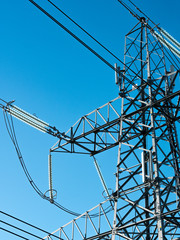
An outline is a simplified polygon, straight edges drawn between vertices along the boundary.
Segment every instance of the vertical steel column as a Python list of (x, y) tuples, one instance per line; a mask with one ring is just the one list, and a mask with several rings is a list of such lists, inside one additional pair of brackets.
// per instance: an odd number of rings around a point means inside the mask
[[(114, 198), (114, 210), (113, 227), (112, 236), (112, 240), (115, 240), (116, 232), (117, 216), (118, 199), (119, 193), (119, 166), (120, 162), (121, 148), (122, 144), (123, 143), (119, 142), (118, 153), (117, 165), (116, 174), (116, 185), (115, 189), (116, 195)], [(119, 125), (120, 123), (119, 135), (119, 139), (121, 138), (122, 134), (122, 126), (123, 120), (124, 119), (120, 118), (120, 122)], [(121, 109), (121, 116), (123, 115), (124, 107), (124, 99), (122, 96)], [(124, 80), (123, 78), (122, 89), (124, 89)]]
[[(143, 42), (144, 38), (143, 37), (144, 31), (145, 18), (142, 17), (141, 20), (141, 33), (140, 50), (141, 70), (141, 86), (143, 86), (143, 81), (144, 76), (143, 71), (144, 73), (143, 60)], [(142, 162), (144, 162), (144, 174), (145, 178), (144, 179), (144, 183), (148, 182), (147, 181), (147, 173), (148, 175), (147, 168), (148, 168), (147, 164), (147, 152), (143, 150), (142, 159), (143, 157)], [(149, 207), (149, 195), (148, 188), (146, 185), (145, 190), (145, 208), (148, 209)], [(146, 128), (147, 127), (143, 126), (143, 133), (144, 137), (142, 139), (143, 148), (146, 149), (147, 146), (146, 141)], [(147, 220), (146, 223), (146, 240), (150, 240), (150, 234), (149, 221)], [(145, 88), (143, 87), (142, 88), (141, 96), (142, 104), (141, 106), (143, 107), (146, 105), (143, 103), (145, 100)], [(142, 122), (144, 126), (146, 124), (145, 117), (145, 111), (142, 115)], [(147, 210), (145, 214), (146, 218), (146, 219), (149, 219), (149, 213)]]
[[(153, 107), (150, 107), (151, 124), (152, 132), (152, 160), (154, 164), (155, 191), (155, 213), (157, 217), (157, 221), (158, 237), (159, 240), (164, 240), (164, 236), (163, 221), (161, 215), (161, 207), (160, 188), (159, 177), (158, 160), (157, 155), (156, 138), (154, 122), (154, 112)], [(147, 58), (147, 80), (149, 83), (149, 103), (151, 106), (152, 102), (152, 96), (151, 81), (150, 62), (148, 46), (147, 27), (145, 27), (146, 42)]]

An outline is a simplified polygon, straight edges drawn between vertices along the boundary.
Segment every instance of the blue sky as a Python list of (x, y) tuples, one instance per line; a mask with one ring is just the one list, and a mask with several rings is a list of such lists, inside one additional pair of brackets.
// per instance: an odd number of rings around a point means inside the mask
[[(33, 6), (28, 0), (22, 0), (16, 1), (8, 0), (0, 2), (0, 49), (0, 76), (1, 80), (0, 97), (8, 101), (15, 100), (16, 105), (29, 112), (36, 115), (41, 119), (56, 127), (63, 132), (69, 129), (80, 117), (116, 97), (119, 91), (114, 83), (114, 72)], [(1, 210), (39, 226), (51, 232), (72, 219), (71, 215), (66, 214), (38, 196), (27, 181), (19, 163), (16, 153), (7, 133), (1, 111), (0, 118), (1, 166), (0, 170), (1, 184), (1, 196), (0, 200)], [(75, 1), (71, 0), (62, 1), (54, 0), (56, 4), (82, 26), (123, 60), (124, 40), (124, 35), (136, 24), (136, 20), (115, 0), (79, 0)], [(54, 188), (58, 190), (58, 196), (57, 201), (68, 208), (81, 213), (98, 204), (103, 198), (101, 194), (103, 190), (91, 158), (87, 156), (58, 154), (53, 154), (53, 166)], [(16, 120), (14, 122), (18, 140), (24, 159), (33, 178), (44, 193), (48, 188), (48, 163), (47, 158), (50, 147), (56, 142), (55, 138), (38, 131)], [(143, 10), (157, 23), (178, 40), (180, 40), (179, 24), (180, 20), (179, 12), (180, 6), (179, 0), (172, 0), (146, 1), (134, 0), (133, 2)], [(67, 20), (44, 1), (39, 0), (38, 3), (45, 7), (66, 26), (113, 64), (116, 62)], [(104, 153), (97, 158), (107, 181), (110, 186), (115, 186), (114, 176), (117, 154), (115, 149), (108, 153)], [(9, 240), (17, 238), (0, 231), (0, 238)], [(0, 219), (4, 219), (1, 214)]]

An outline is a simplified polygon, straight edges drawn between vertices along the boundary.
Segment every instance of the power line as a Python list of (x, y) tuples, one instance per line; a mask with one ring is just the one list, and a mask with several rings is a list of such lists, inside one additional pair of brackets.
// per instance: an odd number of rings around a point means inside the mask
[(50, 0), (46, 0), (52, 5), (60, 12), (65, 16), (79, 28), (92, 39), (99, 45), (104, 49), (115, 58), (121, 63), (124, 64), (122, 60), (121, 60), (113, 53), (106, 47), (102, 44), (94, 37), (90, 34), (76, 22), (69, 16), (56, 5)]
[(128, 1), (141, 13), (149, 20), (155, 25), (156, 25), (153, 21), (153, 20), (148, 17), (141, 9), (136, 6), (138, 5), (136, 5), (130, 0)]
[(61, 240), (61, 238), (56, 236), (57, 235), (52, 234), (49, 232), (45, 230), (43, 230), (43, 229), (29, 223), (25, 221), (11, 215), (2, 211), (0, 211), (0, 213), (15, 220), (20, 222), (33, 228), (35, 228), (35, 229), (40, 231), (44, 233), (59, 239)]
[(44, 9), (42, 7), (32, 0), (29, 0), (29, 2), (30, 2), (35, 6), (42, 12), (58, 25), (68, 33), (80, 43), (90, 51), (102, 61), (112, 69), (115, 71), (117, 71), (117, 69), (115, 69), (115, 67), (104, 58), (100, 55), (94, 50), (83, 41), (67, 28), (51, 15)]
[[(120, 71), (116, 68), (104, 58), (93, 49), (89, 46), (72, 32), (67, 28), (51, 15), (44, 9), (34, 1), (33, 0), (29, 0), (30, 2), (47, 16), (63, 29), (68, 33), (80, 43), (90, 51), (101, 60), (108, 66), (113, 70), (118, 73), (127, 80), (129, 81), (129, 79)], [(117, 57), (103, 45), (92, 36), (71, 18), (61, 10), (54, 4), (49, 0), (46, 1), (48, 1), (55, 7), (60, 11), (67, 17), (82, 30), (95, 41), (102, 47), (107, 51), (119, 61), (124, 65), (123, 61), (122, 61)], [(125, 67), (130, 71), (135, 74), (141, 79), (141, 77), (137, 75), (134, 71), (127, 66)]]
[(10, 227), (15, 228), (15, 229), (27, 234), (32, 236), (38, 239), (42, 239), (42, 237), (40, 237), (34, 234), (22, 229), (11, 224), (4, 221), (0, 220), (0, 222), (4, 224), (9, 226)]
[(118, 0), (118, 2), (126, 8), (131, 14), (133, 16), (138, 20), (140, 21), (141, 17), (136, 13), (133, 11), (135, 10), (133, 10), (125, 3), (121, 0)]
[[(63, 25), (56, 19), (51, 15), (44, 9), (34, 1), (32, 0), (28, 0), (47, 16), (62, 28), (73, 37), (80, 43), (84, 46), (101, 60), (112, 69), (120, 74), (120, 75), (128, 80), (122, 72), (118, 70), (110, 63), (104, 58), (94, 50), (78, 37)], [(118, 58), (110, 51), (103, 45), (98, 41), (84, 29), (71, 18), (58, 7), (50, 0), (46, 0), (52, 5), (59, 11), (63, 14), (71, 21), (83, 31), (90, 37), (95, 41), (102, 47), (107, 51), (119, 61), (124, 64), (119, 58)], [(141, 17), (132, 9), (126, 4), (121, 0), (118, 0), (118, 2), (122, 5), (135, 17), (140, 21), (141, 21)], [(133, 2), (129, 0), (137, 9), (147, 17), (147, 15), (140, 10)], [(133, 70), (126, 66), (126, 68), (136, 75), (140, 79), (142, 78), (136, 74)], [(154, 32), (154, 30), (147, 22), (147, 27), (152, 31)], [(155, 24), (149, 17), (148, 19), (154, 24)], [(155, 27), (159, 28), (156, 24)], [(178, 60), (177, 57), (176, 60)]]
[(20, 235), (8, 230), (1, 227), (0, 228), (0, 229), (9, 233), (18, 237), (22, 239), (28, 240), (30, 240)]
[[(44, 195), (40, 189), (37, 186), (31, 177), (27, 169), (21, 153), (17, 140), (15, 136), (16, 136), (13, 124), (12, 116), (10, 114), (11, 118), (11, 123), (10, 121), (7, 114), (5, 108), (3, 112), (6, 128), (11, 139), (13, 143), (18, 156), (19, 160), (27, 178), (31, 185), (41, 198), (42, 198), (49, 201), (50, 203), (50, 199)], [(81, 215), (68, 209), (59, 204), (54, 201), (54, 203), (52, 203), (62, 210), (70, 214), (76, 216), (77, 216)]]
[[(121, 60), (114, 54), (102, 44), (90, 34), (76, 22), (63, 11), (56, 5), (50, 0), (46, 0), (52, 5), (60, 12), (72, 22), (78, 27), (86, 34), (97, 43), (110, 54), (117, 60), (122, 64), (125, 65), (123, 61)], [(67, 29), (67, 32), (82, 44), (98, 57), (101, 60), (108, 65), (112, 69), (127, 80), (129, 81), (129, 79), (120, 71), (119, 71), (107, 61), (100, 55), (91, 48), (74, 34), (71, 32), (66, 28), (65, 30), (64, 28), (63, 28), (66, 32), (66, 30)], [(32, 0), (28, 0), (32, 3), (54, 21), (60, 26), (57, 22), (59, 22), (54, 18), (41, 7), (36, 3)], [(126, 70), (127, 69), (137, 76), (140, 80), (141, 78), (141, 77), (130, 68), (128, 67), (130, 66), (126, 66)], [(137, 19), (140, 20), (141, 18), (136, 14), (137, 15)], [(128, 10), (131, 11), (133, 14), (133, 10), (131, 9)], [(131, 82), (132, 86), (134, 83)], [(121, 2), (120, 0), (121, 4), (123, 4), (122, 1)], [(60, 23), (62, 26), (60, 27), (64, 26)], [(143, 80), (142, 78), (143, 81), (144, 83), (145, 81)], [(126, 8), (128, 8), (127, 5)], [(135, 15), (135, 12), (134, 13)]]
[[(59, 26), (63, 29), (68, 33), (80, 43), (90, 51), (101, 60), (108, 66), (113, 70), (116, 72), (125, 79), (136, 88), (140, 91), (139, 87), (141, 86), (137, 87), (134, 82), (130, 80), (124, 75), (122, 71), (121, 71), (116, 68), (104, 58), (94, 50), (78, 37), (67, 28), (51, 15), (44, 9), (34, 1), (33, 0), (29, 0), (29, 2), (30, 2), (42, 12), (52, 20)], [(140, 79), (142, 78), (129, 67), (127, 65), (126, 68), (127, 69), (133, 73)], [(150, 84), (143, 79), (142, 80), (144, 83), (149, 85)]]

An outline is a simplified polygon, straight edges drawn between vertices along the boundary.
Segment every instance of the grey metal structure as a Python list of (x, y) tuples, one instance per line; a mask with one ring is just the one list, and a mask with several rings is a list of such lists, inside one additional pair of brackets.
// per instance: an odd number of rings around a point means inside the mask
[[(171, 43), (167, 44), (161, 29), (157, 26), (151, 27), (145, 18), (140, 18), (139, 22), (126, 36), (125, 42), (124, 65), (122, 70), (115, 65), (116, 83), (119, 87), (119, 96), (106, 104), (81, 118), (65, 133), (58, 136), (60, 140), (50, 149), (51, 153), (56, 152), (78, 153), (89, 154), (93, 156), (117, 146), (118, 150), (118, 157), (116, 171), (116, 187), (112, 194), (107, 193), (108, 199), (70, 222), (53, 233), (63, 239), (71, 240), (78, 239), (125, 239), (130, 240), (135, 239), (154, 240), (177, 239), (180, 235), (180, 198), (180, 152), (178, 140), (177, 125), (180, 119), (180, 91), (176, 88), (175, 84), (179, 78), (179, 61), (175, 56), (178, 45), (166, 33), (166, 36)], [(54, 239), (50, 235), (43, 239)]]
[[(52, 233), (61, 239), (74, 240), (110, 239), (143, 240), (171, 240), (179, 239), (180, 233), (180, 152), (178, 140), (178, 125), (180, 121), (180, 91), (177, 87), (180, 71), (179, 67), (180, 45), (175, 39), (164, 30), (153, 24), (143, 17), (136, 16), (138, 22), (126, 36), (125, 41), (124, 64), (121, 68), (116, 65), (114, 66), (116, 83), (119, 88), (119, 96), (111, 101), (79, 119), (66, 133), (60, 133), (56, 128), (15, 106), (10, 103), (0, 103), (0, 107), (13, 116), (40, 130), (58, 138), (57, 143), (50, 149), (49, 162), (49, 191), (50, 197), (44, 196), (37, 188), (36, 191), (43, 197), (54, 203), (54, 199), (52, 184), (51, 161), (52, 153), (59, 152), (69, 153), (88, 154), (94, 157), (94, 162), (108, 198), (103, 202), (73, 220)], [(109, 192), (97, 163), (95, 156), (114, 147), (118, 147), (118, 156), (116, 168), (116, 178), (115, 189), (113, 193)], [(51, 234), (42, 239), (55, 239)]]

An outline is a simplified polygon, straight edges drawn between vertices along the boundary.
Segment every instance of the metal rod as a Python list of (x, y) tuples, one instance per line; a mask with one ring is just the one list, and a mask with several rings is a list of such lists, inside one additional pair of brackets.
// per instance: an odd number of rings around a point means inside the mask
[(49, 187), (50, 201), (52, 204), (54, 202), (53, 198), (53, 194), (52, 181), (52, 156), (50, 152), (48, 156), (48, 160), (49, 174)]
[[(152, 135), (151, 133), (152, 139), (152, 150), (153, 148), (152, 154), (154, 166), (154, 176), (156, 181), (155, 188), (155, 211), (156, 211), (155, 213), (157, 217), (157, 221), (158, 237), (159, 240), (164, 240), (164, 235), (163, 222), (161, 214), (161, 205), (160, 190), (159, 175), (158, 162), (157, 153), (156, 138), (154, 122), (154, 112), (153, 107), (150, 107), (150, 115), (151, 121)], [(147, 56), (147, 73), (148, 81), (151, 80), (150, 61), (149, 53), (148, 44), (146, 44)], [(149, 85), (149, 103), (151, 106), (152, 102), (152, 89)], [(147, 38), (147, 28), (145, 28), (146, 34), (146, 40)]]

